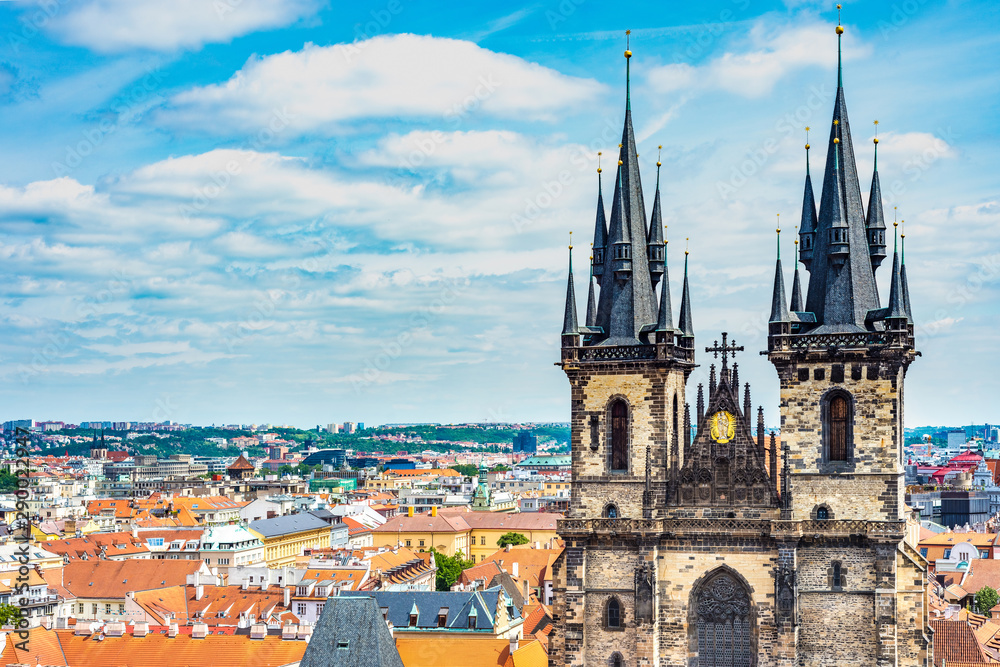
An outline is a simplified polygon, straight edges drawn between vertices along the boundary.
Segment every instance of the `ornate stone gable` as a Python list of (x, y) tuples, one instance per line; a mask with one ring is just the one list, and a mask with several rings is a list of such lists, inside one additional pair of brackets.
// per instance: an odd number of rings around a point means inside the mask
[(671, 505), (678, 506), (778, 507), (778, 500), (775, 485), (768, 474), (762, 436), (754, 440), (745, 406), (741, 409), (737, 395), (731, 384), (735, 372), (723, 366), (719, 385), (711, 388), (707, 409), (699, 423), (694, 441), (685, 447), (683, 463), (675, 476), (675, 492), (671, 494)]

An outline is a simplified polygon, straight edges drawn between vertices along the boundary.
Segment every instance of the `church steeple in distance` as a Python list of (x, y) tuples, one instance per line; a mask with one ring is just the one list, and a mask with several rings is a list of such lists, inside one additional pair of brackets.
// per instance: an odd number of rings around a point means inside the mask
[(886, 248), (885, 237), (886, 225), (884, 219), (882, 199), (877, 164), (877, 152), (879, 140), (877, 134), (879, 120), (874, 120), (876, 135), (873, 139), (874, 149), (874, 166), (868, 206), (866, 226), (867, 226), (869, 250), (873, 272), (876, 271), (886, 257)]
[[(790, 322), (789, 312), (786, 299), (783, 274), (780, 255), (780, 213), (778, 218), (779, 224), (776, 229), (777, 248), (776, 255), (776, 264), (772, 297), (772, 302), (771, 311), (769, 319), (769, 328), (774, 329), (775, 325), (783, 325)], [(780, 331), (775, 331), (775, 333), (780, 333)]]
[(570, 232), (569, 257), (569, 267), (567, 288), (563, 327), (562, 334), (564, 346), (568, 344), (575, 344), (575, 340), (579, 334), (579, 327), (577, 313), (574, 280), (572, 266), (572, 232)]

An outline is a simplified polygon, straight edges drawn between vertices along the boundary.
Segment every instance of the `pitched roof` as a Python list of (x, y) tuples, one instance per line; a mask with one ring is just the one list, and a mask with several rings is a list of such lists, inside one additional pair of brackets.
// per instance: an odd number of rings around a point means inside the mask
[(353, 597), (338, 596), (329, 599), (325, 605), (307, 649), (300, 662), (300, 667), (403, 667), (403, 662), (375, 600), (367, 597)]
[(984, 654), (968, 622), (964, 620), (941, 620), (931, 619), (930, 624), (934, 632), (934, 667), (940, 667), (946, 661), (949, 667), (959, 663), (973, 665), (984, 665), (988, 664)]
[(506, 531), (531, 530), (556, 530), (557, 521), (561, 515), (541, 512), (503, 513), (495, 512), (472, 512), (461, 516), (473, 530), (482, 529), (502, 529)]
[(436, 517), (426, 514), (411, 516), (401, 515), (388, 519), (383, 525), (375, 527), (373, 532), (380, 533), (411, 532), (462, 532), (470, 530), (470, 526), (466, 519), (468, 515), (458, 515), (450, 513), (439, 513)]
[[(387, 619), (397, 628), (415, 627), (419, 629), (435, 629), (439, 627), (438, 620), (439, 612), (444, 608), (448, 609), (446, 628), (452, 629), (469, 630), (470, 614), (475, 610), (475, 627), (479, 630), (493, 630), (495, 614), (501, 599), (502, 590), (499, 586), (490, 589), (475, 591), (397, 591), (345, 592), (339, 597), (352, 596), (367, 596), (374, 597), (380, 608), (387, 609)], [(417, 611), (416, 626), (410, 626), (410, 616), (414, 607)], [(513, 613), (515, 618), (519, 617), (520, 611), (514, 608)]]
[(85, 555), (91, 558), (97, 558), (101, 556), (103, 550), (107, 557), (120, 556), (134, 556), (140, 554), (149, 554), (149, 549), (145, 546), (143, 538), (134, 538), (130, 532), (117, 532), (113, 533), (92, 533), (84, 537), (45, 541), (46, 548), (51, 552), (68, 557), (71, 561), (79, 559)]
[(102, 560), (76, 561), (65, 565), (63, 573), (63, 586), (79, 598), (124, 598), (128, 592), (158, 587), (185, 584), (187, 576), (199, 570), (204, 565), (202, 560), (165, 560), (132, 559), (123, 561)]
[(396, 642), (399, 653), (406, 667), (439, 667), (446, 665), (450, 667), (477, 667), (504, 666), (509, 655), (509, 641), (505, 639), (493, 639), (458, 637), (399, 637)]
[(299, 513), (274, 518), (257, 520), (250, 523), (249, 527), (266, 538), (299, 532), (315, 530), (322, 528), (329, 528), (330, 526), (327, 522), (309, 513)]
[(231, 465), (227, 467), (227, 470), (255, 470), (254, 466), (241, 454)]

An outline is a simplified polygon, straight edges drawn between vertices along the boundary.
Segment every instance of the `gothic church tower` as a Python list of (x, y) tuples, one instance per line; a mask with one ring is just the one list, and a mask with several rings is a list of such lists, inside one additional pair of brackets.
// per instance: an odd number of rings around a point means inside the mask
[(651, 219), (647, 226), (632, 126), (628, 74), (632, 52), (626, 50), (626, 109), (609, 224), (600, 185), (585, 323), (578, 321), (571, 259), (562, 334), (561, 365), (571, 385), (572, 507), (557, 528), (567, 547), (553, 567), (554, 601), (550, 662), (561, 665), (744, 667), (859, 664), (884, 666), (931, 665), (932, 648), (927, 623), (926, 564), (905, 536), (916, 527), (904, 513), (901, 458), (903, 379), (916, 355), (902, 253), (894, 252), (888, 306), (881, 307), (874, 274), (886, 255), (886, 232), (876, 169), (867, 214), (860, 195), (840, 70), (818, 215), (807, 166), (801, 233), (801, 261), (810, 273), (805, 301), (796, 261), (790, 309), (779, 254), (775, 266), (767, 354), (777, 370), (781, 389), (781, 437), (765, 434), (763, 408), (753, 409), (749, 385), (740, 386), (736, 354), (744, 350), (725, 334), (705, 351), (714, 355), (707, 393), (698, 385), (693, 429), (684, 386), (696, 363), (686, 255), (678, 326), (673, 325), (658, 173)]

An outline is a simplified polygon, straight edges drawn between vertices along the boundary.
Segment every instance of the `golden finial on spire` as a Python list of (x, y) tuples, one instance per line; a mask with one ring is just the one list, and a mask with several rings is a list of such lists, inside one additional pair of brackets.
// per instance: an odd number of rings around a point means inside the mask
[(662, 165), (661, 160), (660, 162), (661, 158), (662, 145), (658, 145), (658, 150), (657, 167), (659, 167)]
[(619, 143), (618, 146), (620, 148), (624, 145), (621, 143)]
[(894, 210), (894, 227), (897, 226), (897, 222), (896, 221), (898, 210), (898, 206), (894, 206), (893, 208)]
[(619, 160), (618, 163), (619, 166), (622, 166), (623, 165), (623, 161), (621, 160)]
[(901, 238), (905, 238), (905, 220), (902, 220), (900, 224), (900, 236)]
[(684, 240), (686, 241), (685, 248), (685, 255), (688, 255), (689, 253), (689, 237), (688, 237)]
[(873, 140), (874, 145), (879, 143), (879, 141), (877, 135), (877, 134), (879, 122), (876, 118), (873, 122), (873, 123), (875, 127), (875, 136)]
[(834, 141), (835, 144), (839, 144), (839, 138), (837, 138), (835, 137), (833, 141)]
[(780, 228), (780, 213), (776, 213), (776, 221), (777, 219), (776, 226), (776, 233), (780, 234), (781, 229)]
[(600, 150), (598, 153), (598, 160), (599, 164), (597, 169), (597, 173), (600, 174), (602, 171), (600, 164), (601, 162), (601, 157), (602, 153)]
[(569, 244), (568, 248), (571, 250), (573, 249), (572, 240), (572, 236), (573, 232), (571, 230), (569, 233)]
[(665, 223), (664, 228), (664, 243), (666, 244), (668, 243), (667, 234), (667, 229), (668, 227)]
[(806, 140), (805, 149), (808, 150), (810, 149), (809, 136), (810, 127), (806, 125), (805, 129), (806, 133)]
[(627, 46), (623, 56), (628, 59), (632, 56), (632, 52), (629, 50), (630, 46), (630, 37), (631, 29), (626, 30)]
[(837, 3), (838, 17), (838, 24), (836, 28), (836, 33), (839, 35), (843, 34), (844, 30), (841, 24), (841, 11), (842, 5)]
[(794, 242), (793, 240), (794, 245), (798, 245), (799, 241), (798, 240), (798, 225), (794, 226), (795, 231), (795, 235)]
[(839, 125), (839, 119), (834, 119), (833, 122), (834, 126)]

